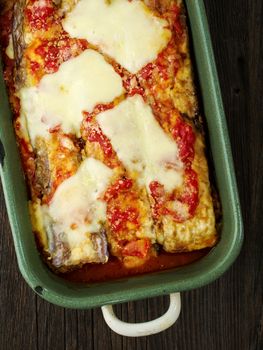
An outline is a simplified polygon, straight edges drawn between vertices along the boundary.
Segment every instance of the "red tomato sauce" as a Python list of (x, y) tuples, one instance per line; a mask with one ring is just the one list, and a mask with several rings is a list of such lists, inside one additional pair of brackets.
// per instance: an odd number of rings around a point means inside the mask
[(144, 265), (133, 268), (126, 268), (116, 257), (110, 257), (109, 261), (105, 264), (86, 264), (80, 269), (60, 275), (62, 277), (72, 282), (83, 283), (93, 283), (106, 281), (129, 277), (158, 271), (162, 271), (190, 264), (198, 260), (207, 255), (211, 248), (187, 253), (179, 253), (173, 254), (162, 251), (159, 253), (158, 257), (151, 257)]
[(111, 186), (106, 192), (104, 196), (104, 200), (107, 202), (108, 202), (113, 199), (116, 199), (121, 191), (126, 191), (132, 188), (133, 184), (133, 180), (128, 178), (123, 178), (118, 180), (117, 179), (116, 183)]
[(114, 206), (107, 209), (107, 218), (109, 222), (111, 228), (116, 234), (120, 231), (124, 231), (126, 230), (129, 223), (135, 224), (134, 225), (134, 226), (139, 228), (139, 213), (137, 209), (137, 208), (130, 207), (124, 210), (117, 206)]
[(30, 26), (33, 30), (46, 30), (51, 24), (53, 20), (53, 16), (55, 12), (55, 8), (53, 6), (51, 1), (49, 0), (43, 1), (39, 2), (37, 1), (33, 3), (32, 7), (28, 7), (25, 11), (25, 14)]
[(127, 242), (124, 240), (122, 252), (122, 256), (130, 256), (142, 258), (146, 258), (148, 253), (150, 252), (151, 244), (150, 240), (146, 238), (147, 239), (141, 239), (133, 240), (129, 242)]
[(87, 136), (88, 141), (93, 142), (98, 142), (102, 149), (106, 157), (111, 157), (113, 153), (113, 149), (109, 139), (104, 135), (101, 129), (98, 125), (93, 126), (89, 126), (88, 131), (87, 129), (88, 134), (88, 138)]
[[(129, 196), (131, 200), (131, 204), (135, 200), (136, 203), (136, 195), (134, 198), (134, 192), (130, 191), (133, 185), (133, 180), (128, 178), (121, 178), (114, 183), (106, 192), (103, 199), (107, 202), (107, 218), (109, 222), (110, 226), (114, 233), (122, 232), (126, 230), (130, 223), (132, 223), (134, 228), (140, 228), (140, 222), (139, 218), (140, 214), (136, 207), (124, 205), (124, 201), (120, 200), (121, 196)], [(119, 197), (119, 201), (114, 201)]]
[(113, 157), (114, 157), (115, 153), (113, 150), (113, 148), (109, 139), (102, 131), (100, 127), (95, 118), (96, 115), (104, 111), (106, 111), (113, 108), (114, 107), (114, 103), (110, 103), (108, 104), (98, 104), (94, 109), (92, 113), (91, 113), (84, 111), (82, 115), (86, 118), (85, 119), (83, 123), (83, 128), (85, 132), (85, 136), (89, 142), (95, 142), (99, 144), (106, 158), (109, 160)]
[(40, 69), (44, 69), (45, 73), (53, 73), (57, 72), (61, 64), (71, 58), (76, 56), (88, 48), (88, 43), (86, 40), (76, 39), (72, 39), (68, 37), (67, 33), (62, 31), (57, 39), (43, 40), (41, 41), (40, 45), (36, 47), (34, 51), (43, 61), (43, 68), (39, 63), (35, 61), (30, 62), (32, 72), (35, 73)]

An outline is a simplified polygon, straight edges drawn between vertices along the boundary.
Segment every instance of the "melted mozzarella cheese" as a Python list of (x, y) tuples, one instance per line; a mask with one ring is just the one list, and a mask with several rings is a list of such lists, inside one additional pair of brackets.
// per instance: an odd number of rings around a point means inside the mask
[(112, 170), (100, 162), (92, 158), (88, 158), (82, 162), (82, 163), (76, 174), (63, 182), (57, 189), (49, 207), (49, 214), (55, 223), (60, 226), (60, 229), (64, 232), (74, 232), (70, 240), (78, 242), (79, 238), (77, 233), (98, 232), (101, 226), (101, 222), (106, 220), (106, 204), (98, 198), (106, 189), (112, 175)]
[(60, 125), (64, 133), (73, 133), (79, 136), (80, 132), (80, 125), (83, 118), (82, 112), (87, 111), (91, 112), (98, 103), (109, 103), (116, 97), (122, 94), (123, 90), (121, 79), (118, 74), (114, 71), (113, 67), (104, 60), (103, 56), (93, 50), (86, 50), (79, 56), (63, 63), (56, 73), (44, 76), (37, 87), (27, 87), (20, 90), (21, 110), (27, 121), (27, 125), (32, 142), (34, 143), (36, 136), (48, 136), (49, 129), (54, 127)]
[(110, 56), (132, 73), (135, 73), (148, 63), (154, 60), (157, 56), (166, 46), (171, 36), (171, 32), (166, 28), (168, 25), (167, 21), (158, 17), (154, 16), (142, 1), (115, 0), (108, 2), (104, 0), (80, 0), (72, 11), (67, 16), (63, 23), (64, 29), (73, 37), (86, 39), (93, 44), (99, 46), (102, 51)]
[(165, 133), (156, 120), (149, 106), (145, 103), (140, 95), (135, 95), (121, 103), (113, 109), (100, 113), (97, 117), (100, 126), (103, 131), (109, 138), (119, 158), (128, 169), (139, 174), (138, 180), (140, 184), (148, 186), (151, 181), (158, 181), (163, 184), (166, 190), (169, 191), (182, 184), (182, 179), (183, 165), (178, 156), (178, 148), (176, 142)]
[[(91, 261), (95, 259), (100, 250), (95, 250), (92, 240), (91, 233), (99, 233), (102, 224), (106, 219), (106, 204), (99, 199), (102, 193), (107, 189), (113, 171), (100, 162), (92, 158), (89, 158), (83, 161), (76, 174), (63, 182), (57, 189), (49, 206), (43, 206), (42, 209), (46, 231), (52, 221), (52, 229), (58, 237), (56, 238), (66, 243), (70, 249), (70, 257), (69, 264), (76, 264), (87, 259)], [(52, 252), (53, 233), (49, 235), (49, 248)], [(101, 242), (97, 239), (97, 245)]]

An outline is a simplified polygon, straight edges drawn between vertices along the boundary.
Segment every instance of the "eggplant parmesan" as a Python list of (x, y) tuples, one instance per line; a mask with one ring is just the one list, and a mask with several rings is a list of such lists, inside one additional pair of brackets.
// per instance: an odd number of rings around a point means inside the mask
[(216, 221), (207, 162), (205, 155), (205, 141), (193, 77), (184, 7), (180, 0), (19, 0), (4, 3), (1, 20), (1, 40), (3, 52), (5, 77), (14, 114), (14, 125), (29, 189), (29, 204), (34, 232), (44, 257), (52, 268), (63, 272), (87, 263), (107, 263), (109, 256), (117, 257), (127, 268), (146, 264), (151, 257), (157, 258), (160, 248), (169, 253), (188, 252), (214, 246), (217, 241)]

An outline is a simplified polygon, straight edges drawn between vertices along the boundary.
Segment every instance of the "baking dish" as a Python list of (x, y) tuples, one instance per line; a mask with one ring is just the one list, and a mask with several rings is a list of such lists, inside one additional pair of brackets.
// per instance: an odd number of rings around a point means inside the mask
[(193, 289), (204, 285), (212, 281), (225, 272), (238, 255), (241, 246), (243, 234), (241, 214), (227, 128), (221, 98), (220, 91), (204, 7), (202, 0), (186, 0), (195, 56), (205, 115), (207, 121), (211, 151), (215, 170), (215, 177), (222, 204), (223, 214), (222, 236), (217, 246), (210, 251), (208, 255), (193, 264), (171, 270), (91, 285), (83, 285), (70, 283), (53, 274), (42, 261), (36, 248), (31, 226), (28, 210), (26, 189), (12, 125), (12, 119), (2, 74), (0, 80), (0, 104), (1, 126), (0, 130), (1, 148), (1, 175), (8, 213), (13, 235), (18, 262), (21, 273), (29, 285), (33, 289), (47, 301), (67, 308), (90, 308), (103, 306), (103, 312), (107, 323), (117, 332), (124, 335), (135, 336), (155, 333), (166, 328), (174, 322), (179, 315), (180, 307), (180, 299), (178, 294), (172, 294), (171, 299), (171, 304), (167, 314), (155, 324), (149, 322), (147, 326), (138, 325), (137, 329), (126, 326), (115, 320), (111, 308), (104, 305), (118, 303)]

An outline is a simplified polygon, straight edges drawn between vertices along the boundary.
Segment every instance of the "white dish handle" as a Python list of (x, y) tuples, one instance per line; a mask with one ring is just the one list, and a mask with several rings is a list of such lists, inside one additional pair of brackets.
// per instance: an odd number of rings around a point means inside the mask
[(118, 334), (123, 336), (134, 337), (139, 337), (146, 336), (162, 332), (174, 324), (178, 318), (181, 310), (181, 304), (180, 293), (170, 294), (170, 304), (168, 309), (166, 313), (160, 317), (154, 320), (148, 322), (138, 323), (130, 323), (124, 322), (117, 318), (113, 310), (112, 305), (108, 305), (101, 307), (104, 319), (107, 324), (112, 330)]

